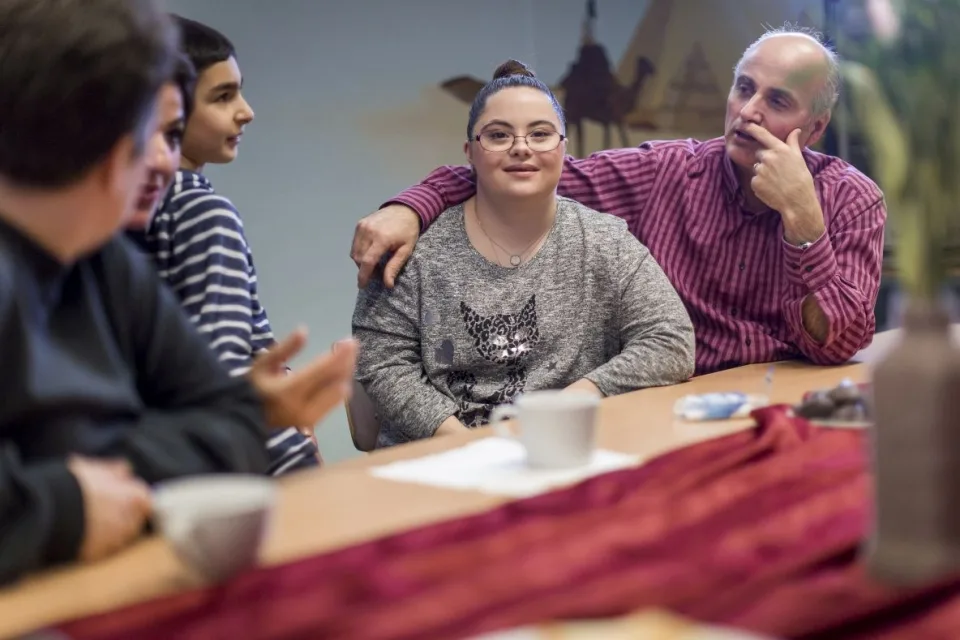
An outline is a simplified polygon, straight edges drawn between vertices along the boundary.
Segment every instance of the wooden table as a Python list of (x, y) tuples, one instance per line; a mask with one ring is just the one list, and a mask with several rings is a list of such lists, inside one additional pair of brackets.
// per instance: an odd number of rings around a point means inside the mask
[[(265, 546), (262, 563), (274, 564), (342, 548), (388, 534), (451, 518), (477, 513), (508, 501), (506, 497), (394, 482), (373, 477), (366, 469), (386, 462), (438, 452), (490, 434), (486, 428), (470, 433), (407, 444), (283, 480), (276, 525)], [(114, 609), (200, 585), (200, 580), (179, 561), (163, 541), (153, 537), (108, 560), (92, 565), (48, 572), (0, 592), (0, 637), (10, 637), (71, 619)], [(682, 385), (640, 391), (604, 400), (599, 417), (599, 446), (650, 457), (696, 442), (736, 432), (752, 424), (747, 420), (692, 424), (674, 421), (672, 410), (674, 401), (684, 394), (731, 390), (764, 392), (764, 377), (770, 365), (753, 365), (693, 379)], [(868, 365), (863, 363), (827, 368), (789, 362), (776, 364), (770, 393), (772, 402), (796, 402), (806, 390), (832, 386), (847, 377), (859, 381), (868, 377)], [(643, 415), (644, 428), (637, 429), (638, 417)]]
[[(853, 363), (863, 363), (869, 365), (877, 362), (889, 353), (890, 349), (894, 347), (901, 334), (902, 329), (893, 329), (876, 334), (872, 343), (868, 347), (857, 354), (852, 360)], [(960, 343), (960, 323), (955, 323), (950, 326), (952, 340), (956, 343)]]

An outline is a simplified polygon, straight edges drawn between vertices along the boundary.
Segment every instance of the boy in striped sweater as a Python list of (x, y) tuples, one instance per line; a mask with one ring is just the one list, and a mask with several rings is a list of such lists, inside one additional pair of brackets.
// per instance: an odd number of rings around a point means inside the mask
[[(145, 232), (131, 235), (152, 258), (162, 279), (171, 287), (199, 332), (207, 337), (220, 360), (234, 376), (248, 373), (255, 357), (276, 344), (267, 315), (258, 295), (256, 269), (239, 214), (230, 200), (216, 193), (202, 171), (206, 163), (226, 164), (235, 159), (244, 127), (254, 119), (254, 113), (241, 94), (242, 79), (233, 46), (225, 36), (205, 25), (173, 15), (181, 30), (181, 47), (196, 69), (197, 75), (193, 105), (183, 137), (180, 165), (172, 186)], [(267, 444), (271, 459), (271, 474), (278, 475), (320, 464), (320, 456), (314, 439), (292, 427), (274, 432)]]

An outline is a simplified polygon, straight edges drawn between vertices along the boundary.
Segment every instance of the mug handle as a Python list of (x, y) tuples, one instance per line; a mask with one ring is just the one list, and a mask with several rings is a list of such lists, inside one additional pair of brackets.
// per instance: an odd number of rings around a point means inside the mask
[(516, 439), (516, 435), (503, 421), (516, 419), (518, 415), (518, 410), (513, 405), (502, 405), (494, 408), (490, 418), (489, 423), (497, 436), (507, 438)]

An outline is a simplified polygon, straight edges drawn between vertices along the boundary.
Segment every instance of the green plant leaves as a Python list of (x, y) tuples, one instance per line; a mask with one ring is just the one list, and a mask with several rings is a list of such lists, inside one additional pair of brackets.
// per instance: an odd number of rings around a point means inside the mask
[(910, 292), (919, 296), (936, 296), (947, 273), (948, 257), (960, 257), (960, 0), (901, 0), (892, 4), (899, 12), (899, 31), (892, 39), (868, 38), (856, 43), (842, 69), (853, 126), (859, 128), (872, 154), (875, 178), (885, 194), (890, 224), (894, 233), (899, 275)]

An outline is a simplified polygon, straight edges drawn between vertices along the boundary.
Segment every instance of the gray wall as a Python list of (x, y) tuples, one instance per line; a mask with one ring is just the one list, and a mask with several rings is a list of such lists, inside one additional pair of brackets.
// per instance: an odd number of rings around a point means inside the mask
[[(581, 0), (358, 0), (339, 2), (315, 0), (175, 0), (167, 2), (170, 10), (217, 27), (235, 42), (245, 80), (245, 93), (256, 112), (236, 163), (207, 169), (216, 189), (234, 201), (243, 217), (259, 273), (261, 293), (277, 335), (284, 335), (302, 322), (312, 331), (306, 358), (326, 350), (331, 342), (348, 334), (356, 290), (356, 269), (348, 255), (355, 221), (441, 162), (461, 162), (467, 107), (445, 96), (435, 86), (448, 77), (464, 74), (487, 78), (503, 59), (515, 57), (531, 64), (544, 80), (556, 81), (577, 52), (583, 4)], [(616, 62), (646, 7), (646, 0), (601, 0), (597, 34)], [(333, 461), (355, 455), (342, 410), (337, 410), (317, 429), (324, 458)]]
[[(547, 84), (556, 84), (578, 53), (585, 0), (182, 0), (167, 0), (170, 10), (215, 26), (234, 41), (245, 78), (245, 94), (258, 115), (245, 136), (239, 159), (229, 166), (211, 166), (207, 172), (219, 191), (234, 201), (243, 216), (259, 272), (261, 293), (278, 336), (303, 323), (312, 331), (305, 359), (325, 351), (333, 341), (348, 334), (356, 292), (356, 269), (348, 256), (356, 220), (442, 163), (461, 163), (467, 106), (438, 87), (445, 79), (466, 74), (485, 80), (502, 60), (513, 57), (530, 64)], [(804, 7), (816, 13), (820, 0), (655, 0), (673, 11), (663, 32), (670, 34), (658, 59), (658, 79), (669, 84), (682, 75), (684, 57), (696, 42), (708, 45), (717, 81), (725, 91), (735, 59), (721, 60), (716, 52), (740, 48), (763, 32), (762, 25), (797, 19)], [(649, 0), (599, 0), (595, 34), (616, 68), (649, 4)], [(355, 455), (342, 410), (337, 410), (317, 429), (321, 447), (329, 462)], [(601, 148), (599, 127), (587, 125), (587, 152)], [(639, 135), (674, 137), (663, 130)]]

